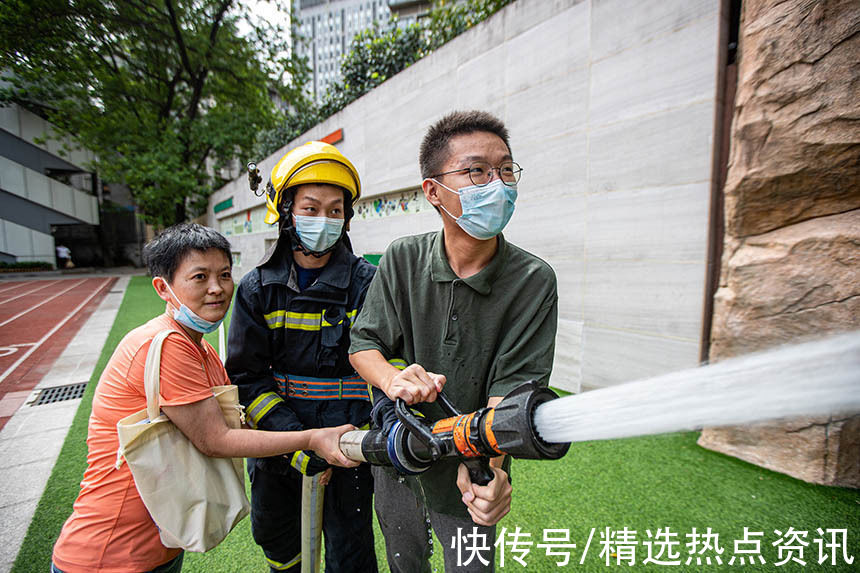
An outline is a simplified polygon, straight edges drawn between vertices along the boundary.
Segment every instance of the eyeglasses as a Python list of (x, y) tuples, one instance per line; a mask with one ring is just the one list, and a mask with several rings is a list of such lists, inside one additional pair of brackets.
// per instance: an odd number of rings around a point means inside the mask
[(512, 186), (516, 185), (521, 177), (522, 169), (517, 163), (510, 161), (502, 163), (499, 167), (492, 167), (489, 163), (481, 161), (475, 161), (468, 167), (441, 173), (431, 176), (434, 178), (449, 174), (460, 173), (467, 172), (473, 185), (480, 187), (486, 186), (492, 179), (493, 170), (497, 172), (499, 178), (505, 185)]

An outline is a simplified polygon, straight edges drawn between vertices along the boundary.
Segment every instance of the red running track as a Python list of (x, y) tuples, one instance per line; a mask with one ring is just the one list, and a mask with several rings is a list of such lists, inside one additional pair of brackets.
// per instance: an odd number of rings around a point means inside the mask
[[(50, 370), (52, 365), (98, 305), (115, 281), (116, 277), (61, 278), (0, 283), (0, 430), (25, 401), (33, 389)], [(49, 385), (56, 386), (78, 382), (81, 380), (56, 380)]]

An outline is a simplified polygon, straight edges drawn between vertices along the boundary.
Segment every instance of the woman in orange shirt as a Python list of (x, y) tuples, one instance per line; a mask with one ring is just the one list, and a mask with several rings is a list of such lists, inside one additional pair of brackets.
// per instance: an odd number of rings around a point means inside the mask
[(157, 528), (139, 497), (127, 463), (115, 470), (116, 453), (119, 446), (116, 425), (119, 420), (146, 407), (143, 378), (146, 355), (151, 341), (159, 332), (168, 329), (179, 331), (166, 337), (162, 350), (160, 400), (163, 413), (205, 454), (216, 457), (266, 457), (306, 449), (313, 450), (331, 464), (350, 468), (358, 464), (344, 457), (337, 444), (342, 433), (355, 428), (351, 425), (294, 432), (272, 432), (228, 428), (210, 388), (230, 382), (214, 348), (203, 339), (203, 335), (216, 329), (228, 311), (234, 289), (229, 241), (212, 229), (195, 224), (181, 224), (166, 229), (145, 247), (144, 256), (156, 292), (166, 303), (166, 312), (127, 334), (118, 345), (101, 376), (95, 392), (88, 430), (88, 464), (72, 514), (66, 522), (52, 553), (52, 571), (60, 573), (112, 573), (145, 572), (171, 573), (181, 571), (183, 551), (162, 546)]

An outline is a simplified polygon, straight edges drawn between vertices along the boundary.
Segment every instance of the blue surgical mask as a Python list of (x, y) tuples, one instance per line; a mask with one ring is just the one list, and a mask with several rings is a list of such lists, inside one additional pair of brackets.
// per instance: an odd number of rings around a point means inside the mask
[(338, 219), (319, 216), (310, 216), (294, 215), (296, 231), (303, 246), (310, 251), (319, 253), (328, 249), (334, 245), (341, 236), (344, 223), (344, 219)]
[(500, 179), (496, 179), (484, 186), (467, 186), (456, 191), (433, 179), (447, 190), (459, 195), (463, 214), (459, 218), (455, 218), (444, 207), (440, 206), (468, 235), (480, 240), (486, 240), (494, 237), (502, 231), (509, 221), (514, 211), (516, 199), (518, 195), (516, 185), (506, 185)]
[(173, 317), (180, 324), (203, 334), (207, 334), (216, 330), (223, 321), (223, 317), (214, 323), (201, 317), (189, 309), (185, 304), (181, 302), (172, 290), (165, 279), (165, 284), (173, 297), (180, 303), (179, 309), (175, 309)]

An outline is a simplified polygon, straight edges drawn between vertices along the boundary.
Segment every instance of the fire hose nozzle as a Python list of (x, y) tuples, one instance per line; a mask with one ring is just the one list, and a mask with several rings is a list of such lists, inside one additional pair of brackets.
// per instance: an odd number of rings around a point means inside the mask
[(532, 381), (513, 389), (494, 409), (491, 428), (497, 444), (497, 449), (515, 458), (524, 459), (558, 459), (564, 456), (570, 447), (570, 443), (549, 443), (540, 438), (534, 423), (536, 409), (544, 403), (557, 398), (557, 394), (548, 388), (539, 385)]
[(488, 465), (488, 458), (506, 454), (522, 459), (559, 459), (569, 450), (570, 443), (548, 443), (539, 437), (534, 424), (535, 411), (542, 404), (558, 397), (553, 391), (532, 381), (518, 387), (512, 391), (494, 408), (482, 408), (469, 414), (460, 414), (444, 394), (439, 394), (440, 405), (452, 416), (436, 422), (431, 425), (415, 416), (401, 399), (394, 404), (397, 420), (388, 432), (377, 430), (347, 432), (341, 440), (341, 448), (347, 456), (356, 461), (366, 461), (372, 464), (393, 466), (402, 474), (410, 475), (424, 472), (434, 463), (443, 457), (457, 457), (468, 466), (473, 482), (485, 485), (494, 476)]

